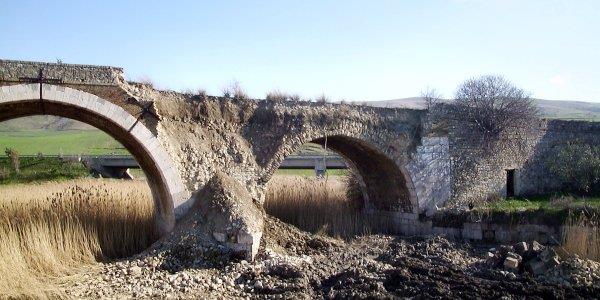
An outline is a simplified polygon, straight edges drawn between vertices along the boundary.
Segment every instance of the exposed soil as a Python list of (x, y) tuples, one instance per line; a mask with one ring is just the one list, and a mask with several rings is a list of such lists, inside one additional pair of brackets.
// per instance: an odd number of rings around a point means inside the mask
[(380, 235), (360, 237), (348, 242), (308, 234), (272, 218), (267, 218), (265, 232), (259, 255), (254, 262), (236, 260), (215, 245), (205, 245), (190, 256), (185, 245), (157, 247), (130, 259), (101, 265), (98, 271), (82, 274), (78, 282), (65, 284), (64, 288), (69, 295), (80, 298), (199, 298), (222, 299), (248, 298), (269, 299), (345, 299), (441, 298), (474, 298), (491, 299), (504, 298), (559, 299), (596, 298), (600, 296), (600, 264), (572, 258), (543, 276), (535, 278), (527, 273), (517, 274), (500, 269), (493, 269), (486, 265), (484, 256), (490, 246), (480, 246), (450, 241), (440, 237), (409, 239)]

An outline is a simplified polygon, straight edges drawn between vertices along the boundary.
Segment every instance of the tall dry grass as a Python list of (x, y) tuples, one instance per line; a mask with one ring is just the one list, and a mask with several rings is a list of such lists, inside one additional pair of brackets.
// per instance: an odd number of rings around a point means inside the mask
[(562, 248), (571, 254), (576, 254), (580, 257), (598, 261), (600, 261), (600, 231), (598, 227), (600, 225), (595, 218), (591, 218), (584, 215), (577, 217), (570, 217), (562, 228)]
[(344, 238), (362, 234), (366, 234), (370, 232), (369, 218), (362, 214), (360, 208), (360, 203), (356, 203), (347, 197), (347, 183), (344, 177), (329, 177), (327, 180), (307, 177), (283, 175), (276, 175), (270, 181), (267, 186), (266, 200), (264, 206), (267, 213), (306, 231)]
[(145, 181), (80, 180), (73, 182), (52, 182), (36, 184), (0, 186), (0, 298), (21, 297), (39, 298), (60, 297), (60, 292), (53, 287), (59, 278), (76, 273), (82, 268), (93, 268), (95, 262), (130, 255), (142, 250), (157, 238), (154, 228), (152, 196)]

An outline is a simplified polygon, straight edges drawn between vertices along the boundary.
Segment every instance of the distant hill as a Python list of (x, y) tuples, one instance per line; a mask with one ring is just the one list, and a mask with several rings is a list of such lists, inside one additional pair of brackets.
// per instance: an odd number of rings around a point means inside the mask
[(0, 132), (11, 132), (34, 131), (46, 130), (49, 131), (66, 131), (97, 130), (97, 129), (84, 123), (75, 120), (54, 116), (43, 115), (39, 116), (33, 116), (14, 119), (2, 122), (0, 122)]
[[(548, 118), (567, 119), (580, 119), (600, 121), (600, 103), (595, 103), (579, 101), (549, 100), (539, 99), (535, 99), (541, 111), (542, 117)], [(365, 102), (364, 104), (379, 107), (397, 107), (419, 109), (425, 109), (426, 105), (423, 97), (412, 97), (410, 98), (406, 98), (390, 100)]]

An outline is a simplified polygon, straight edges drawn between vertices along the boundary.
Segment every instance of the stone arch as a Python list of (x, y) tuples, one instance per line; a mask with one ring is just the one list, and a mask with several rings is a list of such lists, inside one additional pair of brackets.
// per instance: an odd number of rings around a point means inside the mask
[(286, 157), (295, 151), (302, 145), (311, 142), (324, 145), (327, 136), (327, 147), (341, 155), (359, 175), (359, 179), (366, 203), (365, 208), (372, 211), (396, 211), (408, 213), (416, 213), (418, 209), (417, 197), (411, 177), (407, 169), (374, 143), (363, 138), (335, 131), (313, 136), (306, 136), (280, 152), (276, 159), (267, 166), (267, 174), (263, 181), (267, 182)]
[(156, 137), (140, 122), (136, 122), (136, 118), (119, 106), (111, 102), (89, 93), (63, 86), (31, 84), (21, 84), (0, 87), (0, 121), (21, 117), (35, 115), (53, 115), (70, 118), (86, 123), (106, 132), (126, 147), (135, 158), (146, 175), (154, 200), (156, 224), (161, 236), (172, 230), (175, 224), (175, 208), (187, 199), (187, 193), (175, 168), (169, 156), (162, 147)]

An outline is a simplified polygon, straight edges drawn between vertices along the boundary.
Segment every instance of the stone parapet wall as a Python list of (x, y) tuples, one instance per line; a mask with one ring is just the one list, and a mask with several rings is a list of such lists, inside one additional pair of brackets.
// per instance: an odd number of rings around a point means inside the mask
[(103, 85), (116, 86), (123, 82), (123, 70), (120, 68), (104, 66), (82, 65), (73, 64), (53, 63), (34, 62), (10, 60), (0, 60), (0, 82), (10, 83), (11, 82), (20, 82), (19, 78), (27, 77), (32, 78), (37, 78), (40, 69), (43, 69), (43, 73), (46, 78), (61, 79), (63, 84), (88, 85)]

